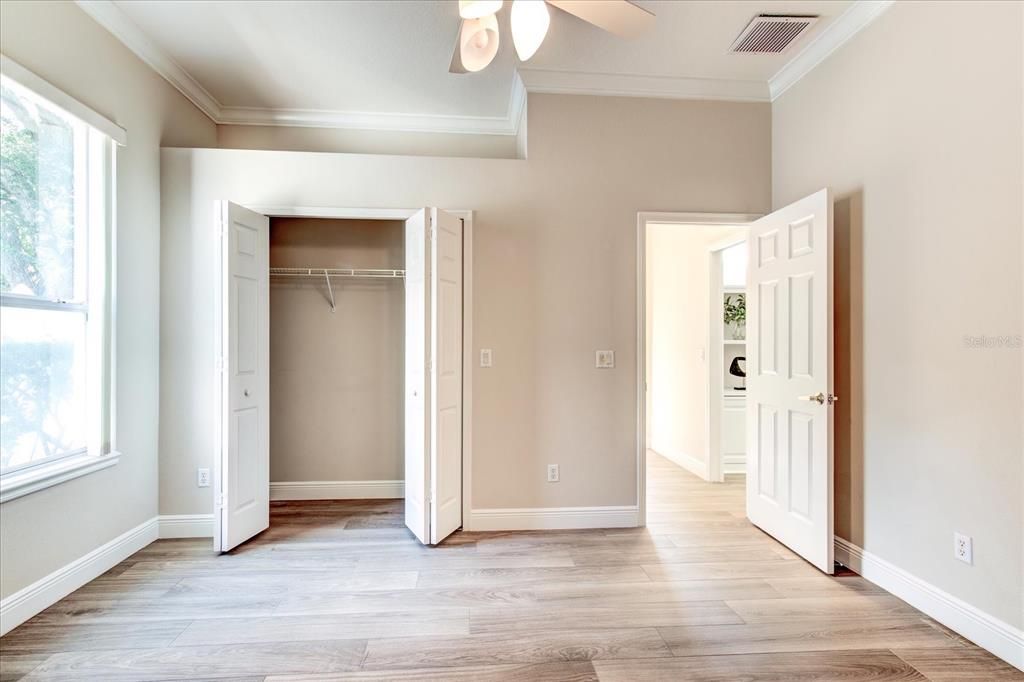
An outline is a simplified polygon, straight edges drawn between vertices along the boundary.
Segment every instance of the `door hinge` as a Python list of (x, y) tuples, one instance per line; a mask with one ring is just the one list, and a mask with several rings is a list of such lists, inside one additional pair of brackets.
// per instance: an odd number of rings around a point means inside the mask
[(215, 495), (215, 509), (223, 509), (225, 500), (223, 493)]
[(223, 373), (225, 364), (223, 356), (216, 359), (216, 371)]

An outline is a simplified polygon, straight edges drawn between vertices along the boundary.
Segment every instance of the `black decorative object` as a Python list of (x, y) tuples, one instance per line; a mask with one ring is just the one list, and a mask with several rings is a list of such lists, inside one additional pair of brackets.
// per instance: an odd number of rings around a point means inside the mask
[[(745, 379), (746, 375), (745, 368), (745, 356), (735, 356), (733, 359), (729, 367), (729, 374), (738, 377), (742, 379), (740, 386), (736, 387), (736, 390), (745, 390)], [(739, 363), (744, 363), (744, 366), (743, 366)]]

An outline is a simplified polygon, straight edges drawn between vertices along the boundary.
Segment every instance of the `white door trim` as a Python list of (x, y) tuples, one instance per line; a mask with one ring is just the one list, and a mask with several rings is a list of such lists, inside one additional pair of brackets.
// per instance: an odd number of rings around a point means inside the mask
[(637, 406), (636, 423), (637, 440), (636, 449), (637, 464), (636, 473), (637, 488), (638, 526), (646, 526), (646, 452), (647, 448), (646, 419), (646, 233), (648, 224), (667, 223), (684, 225), (745, 225), (761, 217), (761, 214), (729, 213), (658, 212), (641, 211), (637, 213), (636, 236), (636, 325), (636, 402)]
[[(462, 439), (463, 445), (462, 468), (463, 494), (462, 506), (463, 530), (473, 530), (470, 526), (472, 503), (471, 491), (472, 455), (472, 405), (473, 355), (472, 336), (473, 318), (472, 297), (473, 211), (466, 209), (445, 209), (445, 211), (463, 220), (463, 395), (462, 412), (463, 426)], [(405, 220), (417, 212), (420, 208), (380, 208), (281, 206), (253, 205), (242, 202), (243, 206), (269, 217), (293, 217), (347, 219)], [(215, 452), (220, 452), (220, 434), (218, 434)], [(220, 381), (219, 371), (216, 380)]]

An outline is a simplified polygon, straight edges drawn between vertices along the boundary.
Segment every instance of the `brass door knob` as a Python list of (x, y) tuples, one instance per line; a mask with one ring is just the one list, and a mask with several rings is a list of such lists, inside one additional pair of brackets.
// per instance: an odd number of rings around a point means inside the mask
[(832, 394), (827, 395), (821, 392), (816, 394), (804, 396), (800, 396), (799, 399), (807, 401), (816, 402), (820, 405), (827, 403), (831, 405), (838, 401), (838, 397)]

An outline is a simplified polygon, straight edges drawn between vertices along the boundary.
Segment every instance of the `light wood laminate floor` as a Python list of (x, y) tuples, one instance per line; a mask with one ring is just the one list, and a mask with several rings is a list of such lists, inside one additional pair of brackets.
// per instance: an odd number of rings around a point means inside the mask
[(438, 548), (421, 548), (402, 525), (400, 501), (274, 503), (271, 529), (227, 556), (215, 556), (208, 540), (166, 540), (156, 542), (0, 639), (1, 680), (608, 680), (843, 680), (1022, 680), (1024, 675), (855, 575), (827, 578), (744, 520), (742, 479), (716, 485), (706, 484), (652, 453), (649, 462), (649, 527), (642, 529), (457, 534)]

